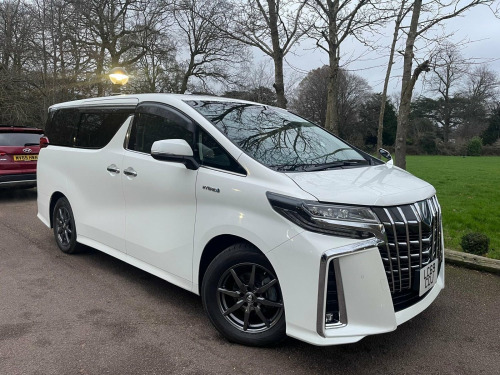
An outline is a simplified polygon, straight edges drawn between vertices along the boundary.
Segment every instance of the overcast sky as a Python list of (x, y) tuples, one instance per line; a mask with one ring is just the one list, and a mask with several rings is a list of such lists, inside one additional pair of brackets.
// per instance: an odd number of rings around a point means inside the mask
[[(500, 19), (496, 18), (488, 7), (476, 7), (467, 12), (464, 16), (445, 21), (445, 33), (455, 33), (449, 40), (454, 43), (459, 43), (464, 57), (473, 59), (477, 62), (487, 62), (489, 67), (500, 75)], [(393, 23), (391, 23), (384, 32), (385, 39), (380, 39), (379, 44), (386, 46), (386, 51), (372, 52), (367, 55), (357, 58), (366, 49), (355, 41), (350, 40), (342, 44), (342, 55), (341, 64), (345, 64), (348, 59), (355, 58), (345, 68), (355, 72), (367, 80), (375, 92), (382, 91), (389, 51), (393, 30)], [(305, 75), (308, 71), (322, 66), (328, 63), (328, 57), (326, 53), (313, 48), (315, 43), (311, 41), (305, 41), (298, 46), (294, 54), (287, 55), (286, 59), (289, 64), (287, 71), (287, 77), (295, 76), (295, 81), (299, 73)], [(393, 68), (389, 94), (395, 93), (400, 90), (400, 76), (402, 72), (401, 57)], [(422, 84), (425, 80), (424, 76), (415, 88), (414, 97), (426, 91)], [(420, 62), (427, 56), (423, 50), (415, 54)], [(442, 34), (442, 30), (438, 27), (433, 31)], [(256, 60), (261, 58), (256, 54)], [(432, 72), (425, 74), (429, 76)]]

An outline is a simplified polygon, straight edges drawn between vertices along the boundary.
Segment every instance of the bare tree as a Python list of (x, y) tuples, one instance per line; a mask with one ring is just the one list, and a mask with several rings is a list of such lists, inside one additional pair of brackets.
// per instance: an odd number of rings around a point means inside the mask
[(98, 79), (98, 96), (103, 95), (104, 91), (103, 81), (105, 68), (110, 67), (122, 66), (126, 68), (134, 64), (144, 57), (147, 52), (147, 39), (156, 33), (155, 24), (161, 20), (162, 16), (161, 10), (148, 8), (148, 3), (142, 0), (91, 0), (87, 1), (75, 0), (68, 0), (73, 2), (81, 17), (81, 22), (78, 26), (80, 30), (76, 35), (80, 44), (87, 47), (95, 62), (95, 74)]
[(495, 0), (477, 0), (469, 1), (464, 4), (459, 0), (454, 0), (444, 3), (438, 0), (432, 0), (428, 1), (423, 4), (423, 0), (414, 0), (412, 6), (411, 17), (409, 25), (400, 27), (406, 33), (401, 89), (401, 99), (399, 107), (398, 122), (395, 152), (396, 165), (406, 170), (406, 136), (409, 123), (409, 119), (411, 107), (411, 100), (414, 86), (421, 73), (430, 71), (430, 63), (429, 58), (418, 63), (417, 67), (412, 71), (415, 54), (415, 44), (418, 38), (422, 38), (432, 27), (446, 20), (460, 15), (472, 7), (480, 5), (491, 5)]
[(328, 54), (329, 60), (328, 95), (325, 128), (339, 135), (339, 116), (336, 97), (338, 97), (338, 80), (340, 65), (340, 48), (343, 42), (350, 36), (355, 36), (362, 31), (366, 31), (378, 22), (386, 17), (381, 10), (375, 5), (380, 5), (381, 1), (355, 0), (345, 0), (341, 1), (325, 0), (315, 0), (309, 2), (310, 8), (318, 16), (308, 35), (316, 40), (316, 45)]
[(227, 29), (219, 29), (219, 31), (249, 46), (257, 48), (266, 55), (272, 58), (274, 63), (274, 82), (273, 86), (276, 92), (278, 106), (284, 108), (288, 105), (285, 96), (284, 73), (284, 58), (291, 50), (293, 46), (297, 43), (307, 30), (300, 29), (301, 17), (307, 0), (249, 0), (245, 2), (233, 1), (232, 6), (232, 12), (226, 12), (226, 16), (231, 22), (226, 23), (231, 27)]
[(179, 93), (183, 93), (187, 90), (189, 78), (194, 77), (201, 81), (206, 92), (206, 80), (215, 80), (223, 83), (234, 81), (236, 77), (230, 73), (235, 66), (248, 60), (246, 46), (236, 39), (229, 37), (227, 33), (219, 33), (219, 29), (228, 30), (228, 20), (225, 16), (227, 9), (226, 3), (218, 0), (178, 0), (174, 2), (173, 15), (181, 35), (180, 45), (188, 48), (188, 59), (183, 65), (184, 73)]
[(498, 89), (500, 85), (500, 81), (497, 74), (484, 65), (480, 65), (471, 71), (468, 75), (462, 95), (465, 99), (461, 108), (462, 122), (459, 131), (460, 136), (465, 139), (469, 139), (482, 133), (487, 128), (488, 124), (487, 118), (489, 113), (493, 111), (497, 103), (498, 97)]
[(408, 0), (402, 0), (399, 5), (398, 13), (395, 15), (394, 22), (395, 23), (394, 27), (393, 38), (391, 44), (389, 56), (389, 61), (387, 66), (383, 89), (381, 99), (381, 104), (378, 121), (377, 140), (377, 151), (383, 146), (383, 131), (385, 110), (387, 101), (387, 92), (393, 64), (394, 64), (394, 56), (397, 42), (399, 37), (401, 24), (411, 8), (408, 4)]
[(461, 55), (456, 45), (449, 43), (443, 43), (439, 48), (434, 58), (435, 62), (434, 67), (434, 74), (430, 81), (431, 90), (439, 96), (437, 101), (439, 116), (436, 117), (437, 122), (441, 125), (443, 132), (443, 139), (445, 143), (449, 142), (450, 131), (459, 125), (459, 115), (462, 99), (453, 97), (460, 89), (459, 85), (468, 70), (469, 64)]
[(479, 65), (468, 74), (467, 85), (465, 92), (464, 92), (468, 97), (483, 101), (489, 101), (496, 98), (498, 94), (498, 89), (500, 86), (500, 80), (497, 74), (485, 65)]
[[(338, 108), (339, 128), (339, 132), (342, 137), (350, 141), (356, 141), (359, 145), (360, 139), (358, 136), (359, 109), (361, 105), (367, 98), (371, 91), (371, 89), (366, 80), (354, 73), (339, 69), (338, 73), (336, 107)], [(293, 103), (293, 109), (303, 116), (314, 122), (321, 124), (325, 123), (327, 103), (327, 95), (329, 83), (330, 69), (328, 64), (320, 68), (312, 70), (299, 84), (297, 99)]]
[(132, 91), (137, 93), (144, 92), (150, 93), (153, 92), (173, 92), (178, 93), (181, 91), (181, 87), (184, 74), (176, 58), (177, 54), (177, 49), (175, 44), (166, 34), (168, 30), (164, 32), (158, 32), (147, 40), (147, 52), (137, 63), (132, 71), (134, 78), (128, 85), (132, 88)]

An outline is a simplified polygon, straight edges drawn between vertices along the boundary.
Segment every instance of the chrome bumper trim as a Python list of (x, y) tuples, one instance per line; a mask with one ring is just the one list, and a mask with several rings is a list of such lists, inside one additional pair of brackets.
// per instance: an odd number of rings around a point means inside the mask
[[(371, 238), (359, 242), (326, 251), (321, 257), (319, 274), (318, 291), (317, 327), (317, 332), (320, 336), (325, 337), (326, 329), (339, 328), (343, 327), (347, 325), (347, 314), (340, 267), (339, 262), (339, 258), (364, 251), (371, 248), (377, 248), (383, 241), (378, 238)], [(332, 260), (335, 268), (335, 276), (337, 287), (337, 292), (339, 307), (339, 322), (334, 324), (325, 324), (325, 316), (327, 285), (327, 280), (328, 270)]]

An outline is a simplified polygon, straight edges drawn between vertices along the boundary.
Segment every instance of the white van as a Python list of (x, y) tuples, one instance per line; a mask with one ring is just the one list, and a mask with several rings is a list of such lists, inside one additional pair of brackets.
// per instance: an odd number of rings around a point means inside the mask
[(142, 94), (82, 100), (54, 105), (49, 110), (45, 141), (38, 160), (38, 218), (53, 230), (58, 247), (65, 253), (74, 253), (78, 242), (95, 248), (201, 296), (206, 313), (215, 327), (231, 341), (249, 345), (268, 345), (277, 342), (286, 335), (317, 345), (353, 343), (368, 335), (392, 331), (428, 307), (444, 287), (443, 241), (440, 208), (432, 186), (405, 171), (383, 162), (351, 146), (319, 127), (285, 110), (246, 101), (206, 96), (159, 94)]

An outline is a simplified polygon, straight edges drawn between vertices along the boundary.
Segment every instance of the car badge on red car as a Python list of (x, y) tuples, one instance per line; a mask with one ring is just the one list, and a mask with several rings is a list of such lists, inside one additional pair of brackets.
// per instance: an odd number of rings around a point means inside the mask
[(25, 153), (31, 153), (32, 151), (32, 149), (28, 148), (24, 148), (23, 151)]

